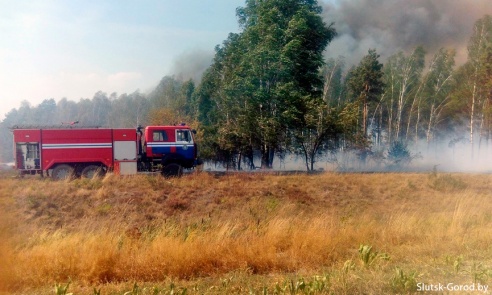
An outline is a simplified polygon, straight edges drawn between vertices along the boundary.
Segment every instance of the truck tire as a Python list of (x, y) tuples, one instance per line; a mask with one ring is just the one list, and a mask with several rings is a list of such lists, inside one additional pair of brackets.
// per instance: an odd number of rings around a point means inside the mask
[(73, 167), (69, 165), (65, 164), (60, 164), (62, 165), (57, 165), (53, 170), (51, 174), (52, 179), (57, 180), (61, 180), (72, 179), (75, 175), (75, 171)]
[(181, 177), (183, 173), (183, 167), (180, 165), (176, 163), (171, 163), (167, 165), (162, 169), (162, 175), (165, 177)]
[(102, 167), (98, 165), (88, 165), (82, 169), (81, 173), (80, 173), (82, 178), (87, 178), (89, 179), (102, 177), (104, 175), (104, 171)]

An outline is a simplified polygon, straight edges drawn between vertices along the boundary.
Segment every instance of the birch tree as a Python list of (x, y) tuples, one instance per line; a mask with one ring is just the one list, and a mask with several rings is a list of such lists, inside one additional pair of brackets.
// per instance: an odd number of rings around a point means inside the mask
[(427, 117), (426, 140), (428, 145), (433, 138), (435, 128), (440, 122), (442, 113), (450, 100), (450, 95), (453, 85), (453, 79), (455, 60), (454, 62), (455, 50), (446, 50), (441, 48), (435, 55), (430, 63), (428, 72), (425, 78), (426, 83), (425, 98), (428, 108)]
[(417, 47), (410, 56), (405, 56), (402, 51), (390, 57), (386, 63), (384, 71), (385, 75), (385, 97), (388, 115), (388, 143), (395, 141), (399, 141), (402, 134), (404, 123), (404, 114), (408, 113), (407, 121), (410, 121), (412, 112), (415, 105), (415, 99), (412, 103), (408, 111), (407, 108), (413, 92), (417, 91), (422, 72), (425, 65), (425, 52), (422, 47)]
[(323, 100), (330, 106), (337, 107), (341, 107), (342, 103), (342, 98), (344, 90), (343, 79), (343, 71), (345, 64), (343, 56), (336, 59), (330, 57), (323, 68), (322, 72), (324, 80), (323, 95)]
[(490, 15), (486, 15), (475, 23), (472, 36), (469, 41), (468, 50), (469, 55), (468, 62), (473, 70), (471, 78), (472, 89), (470, 98), (469, 119), (469, 135), (472, 148), (472, 156), (473, 154), (475, 139), (475, 130), (477, 122), (477, 117), (482, 121), (483, 116), (478, 116), (477, 113), (478, 109), (486, 105), (487, 90), (486, 87), (487, 83), (485, 78), (487, 74), (486, 71), (487, 60), (492, 44), (492, 18)]

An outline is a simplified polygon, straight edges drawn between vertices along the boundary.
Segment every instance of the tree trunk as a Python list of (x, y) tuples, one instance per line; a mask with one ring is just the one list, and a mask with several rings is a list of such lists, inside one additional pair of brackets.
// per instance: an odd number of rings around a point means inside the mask
[(368, 111), (367, 100), (366, 96), (364, 94), (363, 103), (363, 123), (362, 121), (363, 127), (363, 131), (364, 137), (367, 136), (367, 115)]
[(381, 104), (379, 117), (378, 138), (378, 145), (381, 146), (382, 144), (382, 137), (383, 119), (383, 104)]
[(309, 166), (310, 162), (310, 158), (306, 150), (304, 153), (305, 154), (305, 158), (306, 170), (308, 173), (310, 170)]
[(310, 163), (311, 167), (310, 170), (313, 171), (314, 171), (315, 156), (315, 152), (314, 151), (311, 155), (311, 159)]
[(390, 102), (388, 109), (388, 114), (387, 118), (388, 124), (388, 144), (391, 144), (392, 142), (393, 123), (393, 100), (391, 97)]
[(475, 104), (476, 86), (476, 82), (474, 82), (472, 97), (472, 101), (470, 113), (470, 136), (471, 154), (472, 159), (474, 155), (474, 128)]
[(274, 152), (273, 148), (267, 145), (264, 145), (261, 151), (261, 169), (271, 169), (272, 167), (273, 158)]
[(431, 107), (429, 119), (426, 135), (427, 142), (428, 146), (430, 145), (430, 141), (432, 137), (432, 131), (431, 133), (433, 121), (435, 114), (435, 107), (433, 103), (431, 106)]
[(238, 157), (237, 170), (240, 171), (241, 169), (242, 156), (242, 152), (239, 152)]
[(418, 133), (420, 118), (420, 101), (419, 99), (417, 106), (417, 113), (415, 125), (415, 143), (418, 143)]
[(395, 136), (395, 140), (398, 141), (399, 139), (401, 126), (403, 109), (404, 105), (404, 97), (406, 89), (405, 89), (403, 85), (403, 88), (400, 92), (398, 99), (397, 112), (396, 117)]

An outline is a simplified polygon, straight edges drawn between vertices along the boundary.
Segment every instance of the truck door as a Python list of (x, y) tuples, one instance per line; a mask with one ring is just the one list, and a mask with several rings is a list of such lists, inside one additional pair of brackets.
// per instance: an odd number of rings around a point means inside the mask
[(194, 149), (195, 149), (192, 135), (190, 130), (188, 129), (176, 129), (176, 153), (180, 154), (185, 159), (189, 162), (186, 166), (191, 166), (195, 158), (195, 154)]

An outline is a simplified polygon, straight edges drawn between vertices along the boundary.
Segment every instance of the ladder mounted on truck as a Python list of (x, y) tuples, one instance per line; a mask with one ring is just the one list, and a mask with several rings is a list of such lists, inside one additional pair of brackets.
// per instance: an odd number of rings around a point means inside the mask
[(22, 129), (96, 129), (103, 128), (102, 126), (96, 125), (78, 125), (62, 124), (60, 125), (14, 125), (8, 128), (11, 130)]

